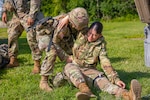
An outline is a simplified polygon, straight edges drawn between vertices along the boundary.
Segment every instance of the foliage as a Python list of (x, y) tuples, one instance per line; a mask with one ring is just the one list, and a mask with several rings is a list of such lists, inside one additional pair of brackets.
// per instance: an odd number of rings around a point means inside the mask
[(112, 0), (114, 1), (110, 0), (104, 0), (101, 4), (101, 9), (103, 16), (103, 18), (106, 18), (111, 19), (116, 17), (125, 16), (129, 14), (135, 15), (135, 11), (134, 2), (133, 0)]
[(45, 16), (55, 16), (62, 13), (66, 13), (70, 11), (72, 9), (76, 7), (83, 7), (88, 11), (90, 18), (90, 20), (97, 20), (99, 19), (108, 20), (119, 17), (130, 15), (134, 16), (137, 15), (136, 9), (135, 7), (134, 0), (43, 0), (42, 2), (42, 6), (41, 6), (43, 13), (44, 11)]
[[(121, 80), (122, 80), (126, 83), (126, 87), (128, 90), (130, 86), (130, 82), (133, 78), (139, 80), (142, 86), (142, 95), (143, 99), (141, 100), (149, 100), (150, 98), (150, 84), (149, 86), (150, 80), (150, 68), (145, 66), (144, 63), (144, 49), (143, 42), (144, 38), (143, 29), (145, 25), (139, 21), (130, 21), (126, 22), (102, 22), (104, 25), (104, 29), (103, 34), (107, 42), (107, 45), (108, 55), (113, 66), (117, 71), (120, 76)], [(58, 88), (54, 88), (54, 91), (50, 93), (45, 92), (39, 89), (40, 75), (35, 75), (31, 74), (31, 71), (33, 67), (33, 63), (32, 59), (31, 52), (27, 43), (26, 37), (26, 33), (23, 33), (21, 37), (19, 39), (19, 54), (18, 58), (20, 63), (20, 66), (15, 68), (9, 69), (1, 69), (0, 72), (0, 100), (76, 100), (75, 95), (77, 91), (78, 93), (78, 89), (67, 83), (62, 87)], [(90, 99), (93, 100), (116, 100), (114, 96), (104, 92), (93, 89), (93, 93), (99, 98), (95, 99)], [(65, 62), (60, 62), (58, 58), (57, 60), (54, 69), (54, 73), (56, 73), (63, 69)], [(7, 38), (6, 29), (0, 29), (0, 33), (2, 37), (0, 39), (0, 45), (1, 43), (5, 43), (8, 41), (2, 41), (2, 38)], [(98, 66), (98, 69), (101, 70), (100, 66)]]

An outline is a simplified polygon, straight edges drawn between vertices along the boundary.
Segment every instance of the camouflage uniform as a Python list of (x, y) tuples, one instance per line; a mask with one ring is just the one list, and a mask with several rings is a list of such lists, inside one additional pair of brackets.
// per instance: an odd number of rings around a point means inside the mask
[[(30, 0), (30, 2), (29, 4), (29, 0), (14, 0), (15, 5), (16, 9), (16, 13), (15, 11), (14, 14), (11, 20), (8, 24), (8, 42), (9, 50), (9, 54), (10, 58), (12, 56), (17, 57), (18, 53), (18, 39), (21, 35), (24, 30), (24, 28), (27, 32), (27, 37), (28, 43), (32, 52), (32, 58), (35, 60), (39, 60), (41, 57), (41, 53), (38, 47), (36, 39), (36, 35), (35, 31), (31, 29), (29, 31), (30, 26), (28, 25), (27, 24), (27, 20), (29, 17), (33, 19), (34, 20), (34, 24), (33, 27), (37, 22), (37, 21), (44, 17), (39, 11), (40, 11), (40, 8), (41, 0)], [(3, 8), (3, 12), (10, 11), (15, 8), (9, 7), (8, 9), (7, 4), (8, 2), (13, 3), (9, 0), (5, 0), (5, 2)], [(30, 9), (29, 7), (30, 5)]]
[[(73, 62), (66, 65), (64, 69), (64, 72), (66, 75), (74, 85), (78, 88), (80, 83), (84, 83), (85, 82), (91, 87), (93, 86), (98, 88), (102, 90), (103, 91), (120, 96), (123, 91), (127, 91), (126, 90), (121, 88), (114, 84), (116, 83), (120, 80), (117, 73), (113, 68), (108, 58), (107, 57), (106, 49), (105, 47), (106, 43), (104, 39), (104, 37), (102, 37), (95, 42), (88, 42), (87, 40), (87, 36), (80, 33), (76, 41), (75, 42), (73, 49)], [(104, 70), (104, 74), (103, 72), (101, 72), (96, 69), (96, 65), (100, 62), (102, 69)], [(60, 49), (59, 46), (56, 45), (57, 49)], [(105, 72), (107, 79), (104, 75)], [(66, 55), (64, 56), (68, 55), (63, 52)]]
[[(69, 24), (70, 25), (64, 27), (59, 31), (57, 28), (56, 30), (57, 25), (61, 19), (57, 19), (55, 18), (51, 20), (49, 20), (48, 24), (50, 25), (48, 29), (48, 25), (44, 27), (43, 26), (41, 31), (37, 25), (37, 35), (38, 45), (40, 49), (40, 50), (44, 50), (47, 51), (48, 44), (50, 40), (49, 34), (50, 36), (54, 31), (53, 42), (54, 43), (58, 45), (69, 55), (73, 54), (72, 53), (72, 48), (77, 35), (79, 32), (83, 33), (86, 32), (87, 28), (83, 29), (85, 30), (79, 31), (75, 30), (77, 29), (71, 28), (73, 27)], [(55, 50), (55, 48), (53, 44), (50, 49), (50, 51), (46, 52), (46, 55), (41, 66), (41, 75), (48, 76), (51, 74), (52, 74), (54, 63), (56, 59), (57, 55), (59, 52)], [(59, 57), (60, 59), (65, 61), (67, 59), (63, 57), (62, 57), (60, 53)], [(63, 34), (64, 36), (62, 39), (60, 36), (60, 34)]]
[[(72, 54), (72, 49), (74, 42), (75, 41), (78, 34), (81, 33), (86, 33), (88, 28), (88, 16), (86, 10), (83, 8), (76, 8), (69, 12), (69, 19), (70, 23), (66, 26), (64, 26), (61, 30), (57, 28), (57, 26), (60, 20), (64, 18), (67, 14), (65, 14), (54, 17), (54, 19), (47, 21), (48, 23), (48, 25), (42, 26), (39, 28), (37, 24), (37, 37), (39, 48), (42, 50), (47, 50), (48, 44), (50, 39), (49, 35), (53, 33), (54, 31), (53, 43), (57, 44), (58, 45), (68, 54)], [(59, 53), (60, 52), (56, 52), (55, 48), (52, 44), (50, 51), (45, 53), (47, 54), (46, 55), (41, 66), (41, 75), (48, 76), (51, 74), (52, 74), (54, 63), (56, 59), (57, 53)], [(71, 22), (75, 24), (75, 26), (79, 26), (81, 29), (81, 31), (76, 30), (78, 29), (73, 28)], [(61, 56), (61, 53), (59, 56), (60, 59), (65, 61), (66, 59)], [(76, 18), (71, 18), (75, 16), (77, 17), (81, 17), (80, 19)], [(77, 19), (72, 21), (70, 19)], [(63, 39), (61, 36), (63, 33)], [(79, 25), (81, 24), (82, 26)]]

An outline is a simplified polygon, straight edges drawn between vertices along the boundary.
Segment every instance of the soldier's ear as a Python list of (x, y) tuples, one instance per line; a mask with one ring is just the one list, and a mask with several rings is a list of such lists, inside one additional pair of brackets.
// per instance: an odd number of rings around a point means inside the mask
[(103, 36), (101, 32), (99, 35), (99, 38)]

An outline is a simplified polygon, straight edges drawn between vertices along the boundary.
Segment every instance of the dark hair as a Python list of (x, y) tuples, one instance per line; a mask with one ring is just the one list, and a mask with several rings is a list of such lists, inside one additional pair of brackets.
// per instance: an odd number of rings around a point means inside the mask
[(98, 33), (96, 34), (101, 34), (102, 30), (103, 30), (103, 26), (101, 22), (95, 22), (93, 23), (92, 23), (89, 29), (93, 29)]

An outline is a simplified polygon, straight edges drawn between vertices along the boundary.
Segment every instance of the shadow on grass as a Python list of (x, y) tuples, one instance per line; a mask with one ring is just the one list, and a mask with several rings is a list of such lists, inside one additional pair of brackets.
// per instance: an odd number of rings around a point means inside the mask
[(29, 46), (27, 42), (27, 39), (25, 38), (19, 38), (19, 42), (18, 40), (19, 46), (19, 54), (31, 54), (31, 52)]
[(8, 43), (8, 39), (4, 38), (5, 39), (0, 39), (0, 44), (7, 44)]
[(7, 73), (7, 69), (2, 68), (1, 70), (0, 68), (0, 80), (4, 78), (2, 78), (3, 76), (4, 75)]
[(150, 100), (150, 94), (147, 95), (142, 97), (142, 100)]
[(121, 57), (110, 57), (110, 59), (109, 57), (110, 61), (114, 63), (122, 61), (128, 59), (128, 58), (123, 57), (125, 58)]
[[(27, 39), (25, 38), (19, 38), (18, 42), (19, 46), (19, 54), (30, 54), (31, 52), (29, 46), (27, 42)], [(4, 38), (5, 39), (0, 39), (0, 44), (8, 44), (8, 39)]]
[[(126, 84), (126, 85), (130, 86), (130, 81), (133, 79), (137, 79), (137, 80), (141, 78), (149, 78), (150, 77), (150, 73), (146, 72), (148, 73), (144, 72), (139, 72), (141, 71), (133, 72), (126, 72), (122, 70), (117, 70), (118, 74), (119, 72), (120, 79), (124, 81)], [(142, 100), (150, 100), (150, 94), (147, 95), (142, 97)], [(129, 87), (126, 88), (129, 89)]]
[(148, 73), (144, 72), (136, 71), (138, 72), (126, 72), (122, 70), (117, 70), (118, 73), (121, 79), (122, 80), (126, 83), (127, 83), (131, 84), (129, 82), (133, 79), (147, 78), (149, 78), (150, 77), (150, 73), (146, 72)]

